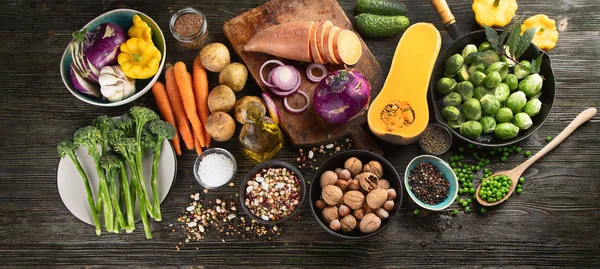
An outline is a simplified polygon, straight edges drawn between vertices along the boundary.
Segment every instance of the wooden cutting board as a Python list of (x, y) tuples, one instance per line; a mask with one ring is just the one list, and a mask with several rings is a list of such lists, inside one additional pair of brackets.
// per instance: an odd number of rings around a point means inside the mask
[[(261, 82), (259, 71), (263, 63), (268, 60), (277, 58), (287, 64), (294, 65), (304, 77), (300, 89), (308, 94), (311, 100), (311, 104), (308, 110), (302, 114), (298, 115), (291, 114), (286, 111), (283, 104), (283, 99), (270, 94), (281, 114), (281, 119), (280, 123), (294, 145), (299, 146), (309, 146), (321, 144), (338, 139), (356, 129), (366, 122), (366, 113), (359, 117), (344, 124), (333, 125), (329, 124), (317, 115), (312, 105), (312, 96), (317, 83), (310, 82), (306, 77), (306, 64), (302, 65), (296, 61), (286, 60), (262, 53), (244, 51), (243, 46), (258, 32), (271, 26), (293, 21), (312, 20), (329, 20), (335, 25), (342, 28), (353, 30), (352, 24), (336, 0), (272, 0), (258, 7), (248, 11), (226, 22), (223, 27), (224, 32), (236, 52), (244, 62), (253, 77), (263, 91), (268, 92), (268, 88)], [(380, 66), (362, 39), (363, 52), (362, 57), (353, 68), (359, 71), (368, 78), (371, 85), (371, 100), (381, 91), (382, 75)], [(304, 102), (301, 97), (290, 98), (290, 104), (294, 107), (300, 107)], [(329, 65), (328, 70), (334, 70), (342, 68), (342, 66)]]

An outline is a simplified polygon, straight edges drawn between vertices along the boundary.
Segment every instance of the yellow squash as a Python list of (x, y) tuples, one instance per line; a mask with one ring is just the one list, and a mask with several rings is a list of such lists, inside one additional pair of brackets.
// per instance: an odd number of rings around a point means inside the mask
[(490, 27), (503, 27), (509, 24), (513, 17), (514, 17), (518, 7), (516, 0), (474, 0), (472, 6), (475, 16), (475, 18), (478, 24), (483, 27), (484, 24)]
[(371, 105), (368, 114), (368, 124), (371, 131), (382, 140), (395, 144), (403, 145), (415, 142), (425, 129), (429, 121), (429, 111), (427, 101), (427, 94), (430, 78), (432, 72), (441, 47), (441, 41), (440, 32), (430, 23), (416, 23), (405, 31), (395, 51), (390, 70), (382, 89)]
[(545, 51), (549, 51), (555, 47), (558, 39), (558, 32), (556, 26), (555, 20), (550, 19), (547, 15), (539, 14), (526, 19), (523, 23), (521, 27), (521, 34), (523, 34), (527, 29), (531, 28), (535, 28), (536, 32), (533, 38), (532, 42), (541, 49)]

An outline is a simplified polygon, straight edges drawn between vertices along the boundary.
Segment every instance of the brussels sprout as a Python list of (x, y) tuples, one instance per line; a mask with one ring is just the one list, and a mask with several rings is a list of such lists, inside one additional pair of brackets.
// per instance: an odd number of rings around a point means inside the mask
[(477, 46), (476, 46), (473, 44), (468, 44), (467, 47), (466, 45), (462, 51), (462, 57), (465, 58), (470, 54), (478, 51)]
[(479, 137), (481, 135), (482, 131), (482, 125), (477, 121), (467, 121), (460, 126), (460, 134), (468, 138), (475, 139)]
[(487, 94), (493, 94), (492, 89), (490, 89), (483, 85), (479, 85), (481, 86), (476, 86), (474, 90), (473, 98), (480, 100), (481, 98)]
[(496, 121), (493, 116), (483, 116), (479, 121), (482, 126), (482, 132), (485, 134), (489, 134), (494, 132), (496, 125)]
[(493, 50), (493, 48), (489, 42), (485, 41), (486, 42), (481, 43), (478, 48), (478, 51), (482, 51), (481, 52), (488, 50)]
[(459, 112), (458, 119), (456, 120), (458, 124), (462, 124), (466, 122), (467, 121), (466, 118), (462, 112), (460, 114)]
[(531, 117), (533, 117), (537, 115), (540, 111), (542, 103), (539, 99), (535, 98), (537, 99), (532, 99), (528, 101), (523, 109), (523, 111), (529, 115)]
[(527, 102), (526, 94), (521, 91), (517, 91), (511, 94), (506, 102), (506, 107), (510, 109), (515, 114), (521, 111), (525, 106)]
[(518, 112), (513, 118), (512, 123), (516, 126), (521, 130), (525, 130), (529, 128), (533, 125), (533, 123), (530, 117), (527, 113), (523, 112)]
[(496, 119), (498, 123), (502, 123), (509, 122), (512, 120), (513, 116), (512, 110), (506, 107), (503, 107), (502, 109), (501, 107), (495, 115), (495, 119)]
[(504, 80), (504, 81), (509, 88), (510, 91), (514, 91), (518, 86), (518, 81), (517, 77), (513, 74), (508, 74)]
[(476, 71), (485, 72), (486, 66), (486, 64), (482, 61), (477, 61), (475, 62), (469, 66), (468, 71), (471, 74), (475, 72)]
[(520, 62), (520, 65), (516, 65), (514, 68), (514, 75), (519, 79), (523, 79), (528, 75), (531, 73), (522, 67), (525, 67), (529, 69), (531, 68), (531, 64), (529, 61), (525, 60), (524, 60)]
[(447, 106), (443, 108), (442, 112), (442, 116), (447, 120), (457, 120), (460, 112), (455, 106)]
[(456, 74), (462, 66), (464, 63), (464, 58), (459, 54), (455, 54), (447, 59), (445, 63), (445, 74), (449, 75)]
[(479, 71), (474, 71), (470, 76), (469, 81), (471, 81), (475, 86), (479, 86), (482, 85), (486, 76), (483, 72)]
[(484, 62), (486, 65), (487, 66), (500, 61), (500, 58), (498, 54), (494, 51), (486, 51), (484, 52), (475, 59)]
[(475, 120), (475, 121), (480, 119), (482, 115), (482, 110), (481, 105), (478, 99), (472, 98), (470, 98), (463, 103), (462, 108), (462, 112), (467, 120)]
[(444, 95), (448, 94), (454, 91), (454, 87), (455, 88), (457, 84), (455, 80), (453, 78), (443, 77), (445, 78), (441, 78), (438, 82), (436, 88), (439, 94)]
[(461, 99), (463, 102), (467, 100), (468, 99), (473, 97), (474, 89), (474, 87), (472, 83), (468, 81), (465, 81), (458, 83), (455, 89), (458, 94), (460, 95)]
[(518, 87), (519, 91), (520, 91), (524, 92), (527, 97), (531, 98), (541, 93), (542, 88), (543, 84), (543, 78), (538, 74), (533, 74), (528, 76), (519, 83)]
[(459, 123), (455, 120), (451, 120), (447, 121), (449, 127), (453, 129), (459, 129), (462, 124)]
[(500, 83), (493, 91), (493, 95), (497, 98), (499, 102), (503, 103), (507, 101), (507, 100), (510, 95), (510, 91), (508, 85), (504, 83)]
[(503, 62), (496, 62), (491, 64), (486, 68), (485, 72), (487, 76), (488, 75), (492, 72), (495, 71), (499, 73), (501, 77), (501, 78), (503, 81), (506, 77), (508, 73), (508, 70), (509, 68), (507, 64)]
[(489, 72), (491, 73), (486, 74), (486, 78), (484, 80), (484, 85), (489, 88), (494, 88), (499, 85), (502, 81), (502, 79), (500, 73), (496, 71)]
[(494, 130), (495, 135), (498, 139), (505, 140), (513, 138), (517, 136), (519, 132), (519, 128), (513, 124), (511, 123), (507, 122), (505, 123), (501, 123), (496, 125), (495, 132)]
[(490, 115), (494, 115), (497, 113), (501, 106), (499, 100), (494, 95), (490, 94), (487, 94), (481, 98), (480, 101), (481, 106), (485, 114)]
[(454, 92), (447, 94), (442, 100), (443, 106), (459, 106), (462, 102), (461, 96), (460, 94), (456, 92)]
[(461, 68), (459, 69), (457, 73), (457, 77), (459, 81), (468, 81), (470, 75), (467, 69), (467, 65), (463, 64)]

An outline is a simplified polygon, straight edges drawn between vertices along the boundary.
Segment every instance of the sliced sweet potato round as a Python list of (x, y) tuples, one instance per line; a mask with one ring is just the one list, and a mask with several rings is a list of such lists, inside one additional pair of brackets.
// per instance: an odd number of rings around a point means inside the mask
[(362, 55), (362, 45), (357, 35), (353, 32), (349, 30), (343, 30), (340, 32), (335, 34), (332, 42), (334, 55), (336, 59), (342, 62), (347, 65), (352, 65), (356, 64)]
[(341, 64), (341, 62), (336, 59), (334, 51), (334, 36), (342, 30), (340, 27), (334, 26), (334, 28), (333, 26), (329, 32), (330, 33), (326, 33), (324, 48), (325, 52), (325, 57), (328, 63)]
[(311, 30), (310, 42), (310, 46), (311, 54), (313, 62), (320, 64), (324, 64), (325, 62), (319, 51), (317, 42), (320, 37), (318, 34), (319, 27), (322, 31), (322, 25), (326, 22), (324, 21), (320, 21), (313, 24), (313, 26), (314, 30)]
[(324, 23), (317, 28), (317, 45), (319, 53), (324, 61), (326, 62), (325, 51), (324, 47), (326, 34), (330, 31), (333, 26), (332, 22), (328, 20), (327, 19)]

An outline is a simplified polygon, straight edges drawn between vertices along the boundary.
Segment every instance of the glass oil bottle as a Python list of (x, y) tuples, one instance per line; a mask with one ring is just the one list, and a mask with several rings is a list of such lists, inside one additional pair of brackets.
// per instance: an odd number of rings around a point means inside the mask
[(274, 157), (282, 147), (283, 143), (283, 135), (278, 125), (270, 118), (265, 116), (266, 110), (263, 105), (255, 101), (250, 101), (242, 108), (242, 115), (247, 121), (242, 128), (239, 137), (239, 141), (242, 148), (243, 152), (253, 159), (260, 163), (268, 160)]

